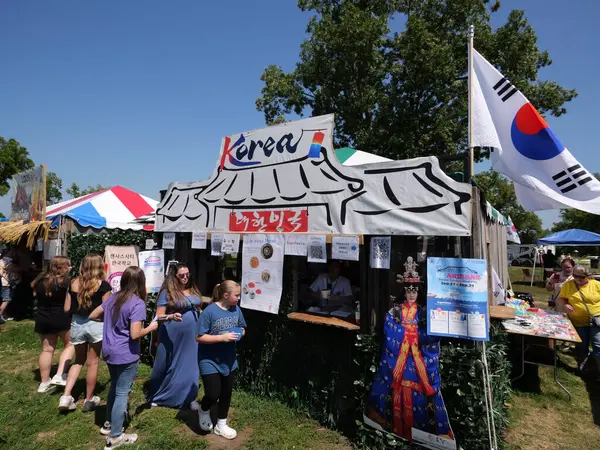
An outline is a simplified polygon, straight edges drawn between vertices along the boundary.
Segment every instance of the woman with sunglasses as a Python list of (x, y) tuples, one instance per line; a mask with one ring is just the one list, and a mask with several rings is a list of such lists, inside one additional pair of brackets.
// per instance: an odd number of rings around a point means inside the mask
[(201, 295), (199, 290), (191, 280), (189, 268), (184, 264), (177, 264), (169, 273), (159, 293), (156, 314), (160, 324), (158, 338), (158, 346), (151, 379), (151, 387), (148, 400), (154, 406), (164, 406), (168, 407), (198, 409), (198, 405), (195, 399), (197, 395), (199, 386), (198, 347), (195, 337), (198, 327), (201, 303)]
[(573, 270), (572, 279), (564, 283), (557, 300), (557, 310), (566, 312), (574, 325), (582, 341), (581, 343), (576, 345), (576, 357), (579, 369), (583, 369), (581, 366), (588, 354), (591, 343), (598, 371), (600, 374), (600, 282), (591, 278), (589, 268), (578, 264)]

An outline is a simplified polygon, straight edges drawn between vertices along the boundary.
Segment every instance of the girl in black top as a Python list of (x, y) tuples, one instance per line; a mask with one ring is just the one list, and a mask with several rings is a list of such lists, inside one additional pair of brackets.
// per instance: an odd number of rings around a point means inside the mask
[[(39, 358), (39, 365), (41, 382), (38, 388), (38, 393), (44, 393), (51, 389), (52, 385), (66, 385), (65, 365), (73, 358), (74, 349), (70, 342), (70, 328), (71, 314), (64, 312), (64, 304), (68, 293), (69, 281), (68, 274), (70, 267), (70, 260), (64, 257), (53, 257), (47, 270), (41, 273), (32, 283), (33, 294), (37, 299), (38, 310), (35, 321), (35, 331), (40, 335), (42, 346), (42, 351)], [(59, 359), (59, 363), (56, 375), (50, 380), (50, 372), (55, 349), (59, 336), (63, 343), (64, 349)]]
[(64, 310), (73, 314), (71, 325), (71, 341), (75, 348), (75, 361), (69, 370), (65, 390), (59, 401), (59, 410), (63, 412), (76, 410), (76, 401), (71, 393), (85, 361), (87, 366), (86, 385), (86, 395), (83, 407), (84, 412), (93, 411), (100, 401), (99, 397), (93, 395), (97, 380), (98, 364), (102, 349), (103, 323), (90, 320), (89, 316), (92, 311), (103, 303), (111, 294), (111, 287), (105, 280), (106, 273), (102, 257), (98, 255), (88, 255), (82, 261), (79, 274), (71, 283), (70, 295), (66, 299)]

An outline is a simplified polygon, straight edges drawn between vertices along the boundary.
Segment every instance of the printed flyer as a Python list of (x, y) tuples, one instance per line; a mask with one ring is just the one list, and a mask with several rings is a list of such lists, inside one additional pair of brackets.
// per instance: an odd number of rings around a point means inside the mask
[(282, 291), (283, 275), (283, 267), (285, 240), (284, 235), (270, 234), (249, 234), (244, 236), (242, 266), (242, 281), (241, 306), (244, 308), (278, 314)]
[(126, 268), (132, 266), (138, 266), (138, 248), (135, 246), (105, 246), (105, 255), (104, 257), (108, 282), (112, 288), (112, 292), (115, 293), (120, 290), (120, 283), (121, 277)]
[(488, 287), (487, 262), (482, 259), (468, 259), (428, 257), (427, 262), (427, 294), (428, 334), (432, 335), (463, 338), (484, 341), (489, 340)]

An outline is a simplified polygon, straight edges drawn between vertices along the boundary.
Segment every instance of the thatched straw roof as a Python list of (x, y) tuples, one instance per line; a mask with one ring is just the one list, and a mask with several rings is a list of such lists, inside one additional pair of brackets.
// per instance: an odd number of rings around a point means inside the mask
[(27, 238), (26, 244), (28, 248), (32, 248), (35, 246), (37, 239), (47, 240), (51, 222), (49, 221), (36, 221), (27, 223), (23, 223), (23, 221), (15, 221), (13, 222), (8, 222), (0, 223), (0, 241), (11, 244), (18, 244), (22, 238), (26, 236)]

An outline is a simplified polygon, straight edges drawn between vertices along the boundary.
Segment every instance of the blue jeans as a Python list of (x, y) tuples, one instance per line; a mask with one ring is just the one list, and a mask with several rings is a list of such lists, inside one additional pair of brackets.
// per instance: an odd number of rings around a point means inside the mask
[(106, 420), (111, 423), (111, 428), (110, 437), (118, 437), (122, 432), (122, 430), (128, 405), (128, 396), (135, 378), (137, 374), (139, 365), (139, 361), (131, 363), (117, 365), (107, 364), (111, 378), (111, 383), (108, 395), (107, 404), (107, 415)]
[(586, 327), (576, 327), (576, 330), (580, 337), (582, 342), (576, 344), (576, 352), (577, 356), (584, 357), (588, 355), (590, 344), (592, 345), (592, 353), (596, 359), (600, 359), (600, 327), (592, 326), (588, 326)]

